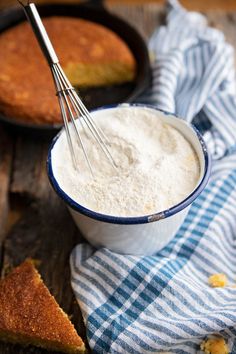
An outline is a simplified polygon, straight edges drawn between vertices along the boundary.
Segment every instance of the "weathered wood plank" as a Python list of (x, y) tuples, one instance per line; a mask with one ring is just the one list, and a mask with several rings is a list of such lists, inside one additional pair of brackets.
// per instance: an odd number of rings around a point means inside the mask
[[(228, 1), (220, 0), (179, 0), (187, 9), (198, 11), (215, 10), (232, 11), (236, 10), (236, 4), (235, 0), (226, 0)], [(150, 3), (159, 4), (163, 5), (166, 0), (110, 0), (103, 1), (107, 4), (111, 4), (115, 6), (117, 4), (122, 4), (123, 6), (130, 5), (137, 6), (138, 4), (142, 5), (146, 5)], [(16, 5), (16, 0), (1, 0), (0, 5), (0, 10), (5, 8)], [(50, 0), (51, 3), (64, 3), (66, 0)], [(49, 2), (48, 0), (36, 0), (37, 4), (41, 4)], [(67, 0), (68, 3), (78, 3), (84, 0)]]
[(148, 39), (155, 28), (160, 25), (163, 21), (163, 6), (156, 4), (149, 3), (145, 5), (140, 5), (134, 6), (130, 4), (126, 4), (126, 6), (119, 4), (115, 5), (108, 4), (107, 9), (121, 17), (128, 22), (142, 35), (144, 39)]
[[(16, 266), (28, 257), (35, 259), (40, 263), (38, 267), (43, 279), (51, 292), (68, 315), (72, 315), (72, 319), (80, 335), (85, 338), (85, 329), (83, 323), (82, 318), (75, 301), (70, 284), (69, 256), (71, 251), (76, 244), (80, 242), (82, 238), (78, 230), (74, 224), (68, 211), (64, 205), (49, 187), (47, 199), (43, 199), (32, 203), (26, 210), (22, 218), (11, 230), (4, 243), (4, 266), (8, 272), (9, 267)], [(10, 345), (0, 344), (0, 353), (29, 353), (28, 349), (23, 349)], [(44, 353), (39, 349), (29, 349), (33, 353)]]
[[(82, 238), (63, 202), (57, 196), (50, 186), (46, 172), (46, 161), (48, 146), (50, 142), (24, 136), (18, 136), (16, 139), (12, 178), (10, 189), (11, 195), (15, 196), (19, 195), (24, 199), (28, 200), (28, 206), (24, 211), (22, 217), (10, 231), (3, 245), (4, 254), (3, 261), (3, 273), (12, 267), (17, 265), (27, 258), (30, 257), (39, 261), (39, 270), (46, 284), (51, 292), (65, 311), (70, 315), (80, 335), (85, 339), (85, 329), (80, 311), (75, 301), (70, 284), (69, 256), (73, 248), (77, 243), (81, 242)], [(40, 349), (33, 348), (27, 349), (22, 348), (8, 344), (0, 344), (0, 353), (42, 353), (46, 352)]]
[(29, 199), (42, 198), (47, 195), (49, 186), (49, 184), (46, 172), (46, 162), (48, 147), (50, 143), (48, 140), (43, 141), (38, 137), (31, 138), (27, 136), (21, 136), (19, 135), (16, 139), (14, 165), (12, 175), (12, 181), (10, 189), (10, 193), (17, 194), (27, 197)]
[[(134, 6), (131, 4), (127, 4), (125, 6), (121, 4), (113, 5), (109, 3), (106, 8), (120, 16), (126, 20), (135, 27), (146, 40), (149, 38), (155, 28), (162, 24), (164, 20), (164, 7), (161, 5), (153, 3), (148, 3), (144, 5), (138, 5)], [(218, 29), (222, 31), (227, 39), (233, 46), (236, 50), (236, 34), (235, 30), (236, 22), (236, 11), (231, 11), (217, 10), (211, 9), (202, 13), (207, 17), (209, 25)]]
[(11, 138), (9, 134), (5, 130), (1, 125), (0, 128), (0, 183), (0, 242), (3, 237), (5, 233), (6, 223), (8, 211), (9, 204), (8, 199), (8, 190), (10, 181), (11, 173), (12, 155), (13, 147), (13, 143)]

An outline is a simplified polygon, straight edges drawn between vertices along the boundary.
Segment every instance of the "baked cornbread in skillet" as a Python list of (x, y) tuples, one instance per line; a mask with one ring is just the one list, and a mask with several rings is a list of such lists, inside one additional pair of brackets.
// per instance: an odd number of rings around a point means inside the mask
[(66, 353), (81, 353), (85, 351), (85, 346), (68, 317), (59, 306), (54, 298), (44, 284), (38, 272), (34, 266), (32, 260), (27, 260), (16, 268), (0, 282), (0, 340), (25, 345), (35, 345), (50, 350), (60, 351)]
[[(0, 36), (0, 111), (6, 116), (23, 122), (43, 124), (61, 123), (61, 117), (50, 70), (43, 56), (29, 24), (24, 22), (4, 32)], [(63, 68), (71, 83), (79, 88), (115, 85), (131, 81), (135, 79), (135, 59), (124, 41), (108, 28), (90, 21), (69, 17), (52, 17), (42, 19)]]

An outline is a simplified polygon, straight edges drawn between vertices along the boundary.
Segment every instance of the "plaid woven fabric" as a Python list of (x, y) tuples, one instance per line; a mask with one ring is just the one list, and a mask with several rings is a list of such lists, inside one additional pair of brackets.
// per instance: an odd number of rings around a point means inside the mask
[[(176, 2), (168, 2), (167, 25), (157, 29), (150, 40), (149, 47), (156, 57), (153, 67), (153, 88), (142, 98), (142, 102), (151, 103), (167, 111), (174, 112), (190, 121), (194, 122), (203, 133), (214, 158), (212, 176), (208, 185), (200, 196), (195, 200), (182, 226), (172, 241), (156, 255), (143, 257), (119, 255), (105, 249), (96, 250), (87, 244), (78, 245), (73, 251), (71, 257), (72, 285), (86, 324), (89, 344), (94, 353), (189, 353), (200, 353), (200, 344), (206, 336), (217, 333), (226, 338), (231, 353), (236, 353), (236, 290), (232, 285), (236, 283), (236, 118), (235, 80), (233, 64), (233, 51), (231, 46), (225, 42), (223, 35), (219, 31), (207, 27), (205, 19), (198, 13), (189, 13)], [(208, 284), (208, 277), (217, 272), (226, 274), (230, 284), (224, 288), (211, 288)]]

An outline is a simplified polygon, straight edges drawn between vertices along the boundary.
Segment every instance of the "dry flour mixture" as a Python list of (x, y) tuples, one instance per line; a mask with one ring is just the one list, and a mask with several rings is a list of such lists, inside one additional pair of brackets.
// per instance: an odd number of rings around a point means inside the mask
[(56, 144), (53, 150), (53, 164), (53, 172), (62, 190), (77, 202), (87, 208), (100, 213), (118, 216), (141, 216), (165, 210), (180, 202), (193, 191), (199, 180), (200, 170), (198, 158), (193, 148), (183, 135), (176, 129), (162, 122), (155, 111), (146, 108), (122, 107), (105, 111), (97, 111), (93, 113), (94, 118), (109, 139), (109, 148), (118, 168), (116, 172), (100, 148), (91, 136), (82, 133), (84, 143), (94, 171), (95, 178), (92, 177), (83, 154), (75, 143), (78, 160), (78, 171), (74, 169), (71, 159), (65, 133), (60, 136), (60, 144)]

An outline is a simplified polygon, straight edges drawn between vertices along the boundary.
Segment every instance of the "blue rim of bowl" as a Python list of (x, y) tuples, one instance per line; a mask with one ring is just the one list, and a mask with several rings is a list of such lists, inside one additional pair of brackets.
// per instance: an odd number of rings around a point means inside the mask
[[(179, 212), (184, 209), (193, 202), (204, 189), (209, 179), (211, 170), (211, 160), (205, 143), (200, 133), (196, 127), (191, 124), (189, 124), (197, 136), (201, 146), (204, 158), (205, 168), (202, 178), (192, 193), (187, 196), (184, 200), (170, 208), (163, 211), (147, 215), (131, 217), (115, 216), (99, 213), (85, 207), (75, 201), (67, 194), (62, 190), (54, 176), (52, 166), (52, 159), (51, 152), (62, 131), (57, 134), (53, 140), (49, 148), (47, 160), (47, 171), (50, 183), (55, 191), (64, 202), (71, 208), (80, 213), (93, 219), (108, 223), (132, 225), (133, 224), (141, 224), (148, 223), (167, 218)], [(123, 104), (118, 104), (103, 106), (91, 111), (91, 113), (97, 111), (104, 109), (109, 109), (119, 107), (125, 107), (134, 106), (147, 108), (162, 112), (166, 115), (170, 115), (180, 119), (182, 119), (172, 113), (164, 111), (152, 105), (141, 104), (137, 103), (132, 104), (128, 103), (121, 103)]]

